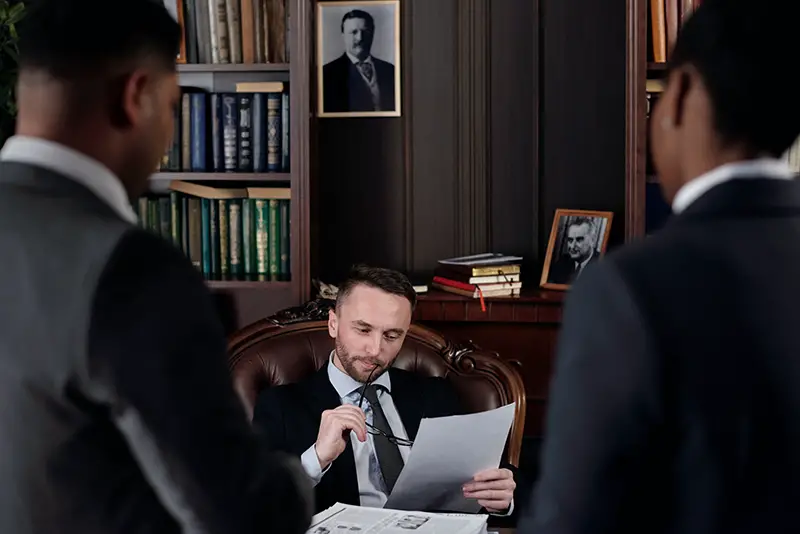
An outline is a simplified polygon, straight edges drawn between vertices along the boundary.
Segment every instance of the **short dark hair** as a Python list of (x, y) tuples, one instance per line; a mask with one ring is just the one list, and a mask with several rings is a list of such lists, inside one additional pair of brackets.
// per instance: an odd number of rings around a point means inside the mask
[(406, 298), (409, 302), (413, 311), (416, 305), (416, 291), (407, 277), (403, 274), (395, 270), (358, 264), (352, 267), (347, 278), (338, 288), (336, 303), (337, 311), (344, 300), (352, 291), (356, 287), (360, 285), (376, 288), (388, 293)]
[(797, 36), (796, 30), (800, 15), (800, 1), (790, 0), (704, 0), (681, 29), (670, 60), (672, 68), (688, 64), (697, 69), (706, 86), (712, 102), (716, 130), (724, 143), (742, 143), (752, 150), (780, 157), (800, 134), (800, 102), (786, 96), (789, 69), (796, 64)]
[(346, 20), (353, 19), (363, 19), (366, 23), (370, 30), (373, 34), (375, 29), (375, 24), (374, 19), (371, 14), (363, 10), (358, 9), (354, 9), (346, 13), (343, 17), (341, 23), (341, 31), (344, 32), (344, 24)]
[[(78, 78), (88, 73), (103, 72), (115, 65), (140, 58), (153, 57), (164, 62), (166, 67), (174, 66), (179, 49), (181, 36), (180, 26), (160, 0), (42, 0), (30, 0), (26, 5), (26, 12), (19, 26), (20, 69), (41, 69), (58, 78)], [(110, 15), (114, 17), (104, 17), (103, 13)]]

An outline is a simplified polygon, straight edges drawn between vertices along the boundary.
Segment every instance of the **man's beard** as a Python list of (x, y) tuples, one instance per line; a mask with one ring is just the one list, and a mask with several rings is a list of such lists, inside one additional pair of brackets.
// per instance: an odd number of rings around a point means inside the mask
[[(356, 380), (362, 383), (366, 383), (368, 379), (373, 381), (383, 374), (388, 367), (382, 367), (382, 363), (376, 358), (371, 358), (367, 356), (352, 356), (340, 341), (336, 338), (335, 343), (336, 354), (342, 366), (347, 374)], [(357, 362), (366, 362), (370, 365), (371, 369), (365, 371), (357, 366)]]

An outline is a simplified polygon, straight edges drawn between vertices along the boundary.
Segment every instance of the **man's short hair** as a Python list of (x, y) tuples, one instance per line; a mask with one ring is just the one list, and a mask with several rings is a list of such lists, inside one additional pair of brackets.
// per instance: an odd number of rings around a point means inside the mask
[(374, 33), (375, 28), (375, 24), (374, 19), (371, 14), (363, 10), (358, 9), (354, 9), (346, 13), (343, 17), (341, 23), (341, 31), (344, 32), (344, 24), (346, 20), (353, 19), (364, 19), (370, 31)]
[(342, 303), (355, 287), (362, 285), (378, 289), (388, 293), (406, 298), (409, 302), (413, 311), (416, 304), (416, 292), (408, 278), (400, 272), (386, 268), (374, 267), (361, 264), (352, 267), (346, 280), (339, 286), (336, 301), (336, 309), (338, 310)]
[(161, 0), (42, 0), (30, 0), (26, 5), (26, 12), (19, 26), (20, 68), (43, 70), (58, 78), (77, 79), (88, 74), (103, 73), (115, 66), (128, 61), (153, 57), (162, 61), (166, 67), (174, 67), (180, 44), (181, 34), (179, 26)]
[(698, 70), (711, 98), (715, 128), (724, 143), (744, 143), (749, 149), (777, 157), (784, 153), (800, 134), (800, 100), (787, 98), (788, 66), (795, 65), (797, 60), (797, 26), (800, 19), (800, 0), (704, 0), (681, 29), (671, 59), (671, 68), (689, 64)]

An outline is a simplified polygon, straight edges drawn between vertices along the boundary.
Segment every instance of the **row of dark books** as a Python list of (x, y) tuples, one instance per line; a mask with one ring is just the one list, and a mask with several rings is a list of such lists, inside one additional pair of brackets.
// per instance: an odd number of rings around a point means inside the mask
[(175, 128), (172, 142), (162, 159), (160, 171), (205, 172), (289, 172), (289, 97), (283, 82), (247, 82), (236, 84), (236, 92), (230, 93), (207, 92), (196, 87), (184, 87), (180, 104), (175, 111)]
[(143, 197), (138, 200), (139, 225), (170, 241), (187, 255), (208, 280), (286, 281), (290, 279), (290, 192), (288, 188), (265, 187), (223, 188), (200, 185), (182, 181), (172, 181), (168, 194)]
[(177, 17), (184, 31), (182, 47), (184, 54), (182, 60), (188, 63), (227, 64), (288, 63), (287, 32), (287, 12), (285, 0), (177, 0)]

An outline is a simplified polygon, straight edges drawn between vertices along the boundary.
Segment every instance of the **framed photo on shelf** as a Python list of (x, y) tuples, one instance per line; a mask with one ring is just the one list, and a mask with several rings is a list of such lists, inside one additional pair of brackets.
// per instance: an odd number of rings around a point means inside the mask
[(584, 268), (601, 257), (605, 252), (613, 216), (613, 212), (557, 209), (555, 215), (549, 240), (539, 287), (550, 289), (567, 290)]
[(322, 1), (317, 3), (317, 49), (316, 53), (318, 117), (396, 117), (401, 115), (400, 52), (400, 0), (356, 0), (350, 1)]
[(184, 19), (183, 0), (163, 0), (165, 6), (169, 12), (175, 19), (179, 23), (181, 31), (181, 35), (179, 52), (176, 58), (176, 63), (180, 64), (184, 64), (187, 62), (186, 55), (186, 35)]

